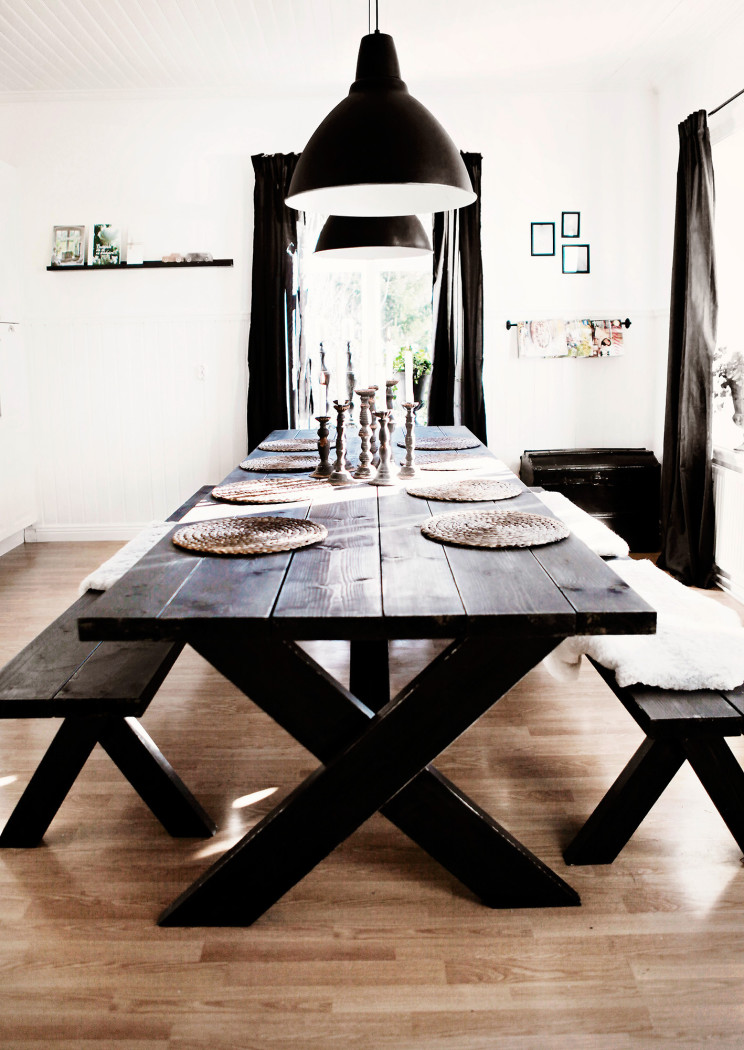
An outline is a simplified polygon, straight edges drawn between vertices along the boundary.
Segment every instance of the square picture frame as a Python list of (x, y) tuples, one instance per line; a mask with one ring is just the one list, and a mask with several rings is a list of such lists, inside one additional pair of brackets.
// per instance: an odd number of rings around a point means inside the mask
[(67, 226), (53, 226), (53, 241), (51, 261), (51, 266), (84, 266), (86, 262), (86, 226), (65, 225)]
[(578, 238), (580, 235), (580, 212), (568, 211), (563, 211), (561, 217), (561, 234), (562, 238)]
[(589, 244), (572, 245), (562, 245), (562, 272), (565, 274), (586, 274), (590, 273), (590, 248)]
[(555, 222), (531, 222), (531, 256), (555, 256)]

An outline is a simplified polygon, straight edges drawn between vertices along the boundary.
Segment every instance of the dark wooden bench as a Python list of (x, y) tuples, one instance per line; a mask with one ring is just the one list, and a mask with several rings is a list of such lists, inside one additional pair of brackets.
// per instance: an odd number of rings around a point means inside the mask
[(610, 864), (629, 840), (684, 762), (689, 761), (739, 846), (744, 852), (744, 773), (724, 738), (744, 733), (744, 685), (730, 692), (713, 690), (695, 691), (669, 691), (643, 686), (619, 687), (613, 672), (591, 660), (594, 666), (647, 736), (632, 758), (564, 853), (567, 864)]
[[(98, 742), (172, 836), (210, 837), (217, 828), (138, 722), (183, 648), (183, 643), (159, 642), (81, 642), (78, 637), (77, 620), (98, 602), (101, 592), (88, 591), (0, 670), (0, 718), (63, 718), (60, 727), (0, 835), (0, 847), (29, 847), (38, 845), (94, 747)], [(177, 521), (213, 487), (205, 485), (167, 520)]]

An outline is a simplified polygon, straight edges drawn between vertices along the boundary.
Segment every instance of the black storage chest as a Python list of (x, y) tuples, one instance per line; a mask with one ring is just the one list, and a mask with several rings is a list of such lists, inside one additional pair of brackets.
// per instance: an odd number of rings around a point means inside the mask
[(596, 449), (526, 450), (520, 458), (520, 478), (527, 486), (540, 486), (547, 490), (560, 492), (582, 509), (603, 522), (626, 540), (633, 552), (651, 553), (658, 551), (660, 541), (659, 522), (660, 466), (653, 453), (645, 449), (630, 448)]

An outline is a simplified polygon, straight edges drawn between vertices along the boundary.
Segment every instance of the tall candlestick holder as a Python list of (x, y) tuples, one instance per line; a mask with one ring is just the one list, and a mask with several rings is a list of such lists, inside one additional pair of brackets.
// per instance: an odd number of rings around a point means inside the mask
[(414, 434), (415, 412), (419, 405), (419, 402), (404, 402), (402, 407), (405, 411), (405, 460), (399, 471), (399, 478), (410, 478), (418, 476), (420, 472), (415, 465), (415, 439)]
[(377, 417), (376, 400), (376, 394), (379, 388), (375, 384), (369, 388), (371, 391), (370, 405), (371, 421), (370, 452), (372, 457), (372, 467), (378, 467), (380, 462), (378, 437), (379, 421)]
[(341, 485), (353, 483), (354, 479), (347, 468), (346, 451), (345, 416), (349, 408), (349, 402), (341, 402), (334, 400), (333, 404), (337, 415), (336, 432), (336, 459), (328, 481), (333, 485)]
[(391, 424), (394, 425), (395, 419), (395, 415), (394, 411), (395, 407), (395, 390), (398, 384), (397, 379), (385, 380), (386, 392), (386, 406), (390, 413)]
[(392, 469), (392, 460), (389, 427), (389, 411), (386, 409), (375, 413), (379, 422), (379, 434), (380, 438), (379, 453), (380, 462), (375, 477), (369, 480), (369, 484), (380, 486), (390, 486), (398, 483)]
[(319, 464), (310, 476), (318, 478), (329, 478), (334, 468), (330, 465), (330, 448), (328, 424), (331, 418), (329, 415), (315, 417), (320, 425), (318, 429), (318, 442)]
[(371, 421), (370, 399), (373, 393), (370, 389), (360, 389), (355, 392), (360, 399), (359, 420), (359, 434), (361, 445), (358, 468), (353, 472), (353, 478), (361, 480), (368, 480), (374, 476), (375, 471), (372, 465), (372, 458), (370, 453)]

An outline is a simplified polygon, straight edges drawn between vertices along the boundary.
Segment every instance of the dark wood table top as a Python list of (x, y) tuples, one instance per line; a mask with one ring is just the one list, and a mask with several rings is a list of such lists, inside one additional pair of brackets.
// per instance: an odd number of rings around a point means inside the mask
[[(403, 485), (382, 489), (362, 483), (349, 488), (334, 488), (317, 501), (270, 507), (226, 504), (207, 496), (202, 505), (207, 518), (213, 505), (218, 513), (307, 517), (328, 527), (325, 542), (292, 552), (242, 557), (200, 555), (174, 547), (168, 535), (78, 620), (83, 639), (141, 638), (187, 639), (231, 627), (248, 629), (254, 638), (264, 635), (291, 639), (450, 638), (486, 633), (505, 638), (520, 636), (544, 637), (599, 633), (649, 633), (655, 630), (655, 612), (575, 536), (546, 546), (504, 550), (468, 549), (442, 545), (423, 537), (419, 527), (431, 515), (492, 504), (460, 504), (429, 501), (408, 495)], [(498, 503), (501, 507), (550, 515), (550, 511), (526, 488), (518, 497)], [(483, 446), (458, 454), (485, 457), (484, 473), (514, 479), (514, 475)], [(424, 434), (470, 434), (464, 427), (416, 428)], [(268, 477), (235, 468), (224, 481)], [(311, 436), (311, 431), (275, 431), (270, 437)], [(431, 480), (453, 477), (450, 472), (425, 472)], [(398, 431), (393, 442), (395, 457), (401, 462), (403, 450), (397, 446)], [(256, 449), (252, 457), (267, 455)]]

